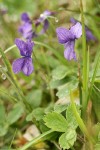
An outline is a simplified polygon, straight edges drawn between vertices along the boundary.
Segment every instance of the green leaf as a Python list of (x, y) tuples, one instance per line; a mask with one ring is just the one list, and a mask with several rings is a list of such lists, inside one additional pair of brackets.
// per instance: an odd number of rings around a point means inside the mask
[(76, 140), (77, 135), (75, 130), (73, 129), (67, 129), (66, 133), (62, 134), (59, 139), (59, 143), (61, 147), (61, 148), (66, 149), (67, 149), (71, 148), (74, 144), (74, 143)]
[(48, 103), (50, 104), (46, 107), (44, 112), (46, 113), (44, 114), (48, 114), (48, 113), (53, 111), (54, 109), (54, 103), (50, 102), (52, 103)]
[(95, 134), (94, 135), (95, 139), (98, 139), (98, 134), (100, 130), (100, 123), (98, 123), (93, 126), (93, 131)]
[(69, 82), (66, 84), (60, 87), (56, 95), (60, 98), (62, 98), (68, 96), (70, 92), (70, 90), (73, 91), (77, 89), (78, 85), (78, 84), (77, 80), (72, 81), (74, 82)]
[(55, 104), (54, 109), (55, 112), (60, 113), (67, 109), (67, 105), (65, 105)]
[(98, 140), (95, 146), (95, 150), (100, 150), (100, 129), (98, 135)]
[[(76, 129), (78, 127), (78, 123), (77, 123), (76, 119), (72, 110), (72, 105), (71, 104), (67, 107), (66, 114), (66, 118), (68, 122), (68, 124), (71, 128)], [(77, 106), (77, 110), (80, 114), (79, 106)]]
[(49, 128), (50, 128), (54, 131), (65, 132), (68, 126), (68, 124), (66, 120), (62, 115), (55, 112), (50, 112), (52, 113), (49, 113), (45, 116), (44, 121), (45, 121), (45, 125)]
[(0, 105), (0, 124), (4, 123), (6, 120), (5, 107), (2, 105)]
[(93, 150), (100, 150), (100, 142), (95, 145), (95, 149)]
[(4, 136), (7, 132), (8, 131), (8, 127), (9, 127), (7, 123), (1, 125), (0, 123), (0, 136)]
[(23, 112), (24, 112), (23, 105), (21, 103), (17, 103), (9, 113), (7, 117), (7, 120), (9, 124), (13, 124), (15, 122), (21, 117)]
[(99, 123), (100, 121), (100, 89), (99, 91), (100, 87), (100, 83), (95, 83), (91, 93), (91, 97), (93, 105), (93, 108), (97, 117)]
[(100, 141), (100, 133), (99, 131), (98, 138), (99, 143)]
[(48, 131), (50, 129), (44, 124), (44, 120), (40, 120), (39, 122), (39, 126), (40, 130), (42, 133)]
[(49, 56), (48, 58), (48, 62), (51, 68), (54, 68), (58, 66), (59, 64), (60, 66), (60, 63), (57, 59), (52, 56)]
[(66, 67), (62, 65), (60, 66), (59, 66), (55, 69), (52, 71), (52, 74), (53, 80), (60, 80), (64, 78), (69, 72), (70, 70)]
[(51, 80), (50, 83), (50, 88), (52, 89), (57, 88), (63, 85), (66, 85), (64, 84), (70, 80), (69, 76), (67, 79), (65, 78), (61, 80)]
[(5, 107), (2, 105), (0, 105), (0, 136), (4, 136), (7, 132), (8, 130), (8, 125), (6, 121)]
[(32, 108), (38, 107), (41, 103), (42, 97), (42, 90), (40, 89), (36, 90), (32, 90), (29, 94), (28, 92), (27, 99), (28, 103), (32, 106)]
[(26, 119), (28, 121), (32, 121), (33, 117), (34, 119), (35, 117), (38, 122), (40, 120), (43, 119), (44, 115), (44, 109), (42, 108), (37, 108), (33, 110), (32, 113), (29, 114)]

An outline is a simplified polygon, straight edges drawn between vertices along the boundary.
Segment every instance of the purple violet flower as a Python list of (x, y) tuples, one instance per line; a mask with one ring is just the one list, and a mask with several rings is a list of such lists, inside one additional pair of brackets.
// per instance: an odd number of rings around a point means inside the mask
[[(93, 35), (91, 30), (85, 25), (86, 37), (87, 42), (88, 41), (92, 40), (96, 40), (95, 36)], [(78, 21), (76, 19), (72, 18), (70, 19), (71, 23), (76, 24)]]
[(46, 10), (41, 14), (40, 13), (40, 17), (35, 21), (35, 26), (37, 27), (41, 24), (43, 24), (43, 28), (40, 32), (39, 34), (44, 34), (49, 27), (49, 21), (47, 19), (49, 16), (54, 15), (54, 12), (53, 12)]
[(15, 38), (15, 43), (17, 46), (20, 52), (20, 55), (24, 57), (20, 58), (19, 58), (14, 61), (12, 65), (13, 72), (16, 74), (22, 71), (26, 76), (28, 76), (33, 72), (34, 68), (32, 63), (32, 59), (31, 56), (34, 44), (33, 42), (29, 41), (27, 41), (25, 42), (17, 38), (16, 40)]
[(76, 55), (74, 50), (75, 40), (81, 37), (82, 33), (82, 27), (80, 23), (79, 22), (77, 23), (68, 30), (68, 29), (62, 27), (58, 27), (56, 30), (57, 35), (59, 43), (64, 44), (65, 49), (64, 53), (64, 57), (68, 60), (72, 60), (72, 59), (76, 60)]
[(27, 13), (23, 13), (21, 16), (21, 21), (22, 19), (23, 23), (19, 28), (19, 31), (25, 39), (29, 39), (30, 40), (35, 37), (36, 37), (36, 35), (34, 31), (33, 33), (32, 24), (32, 23)]

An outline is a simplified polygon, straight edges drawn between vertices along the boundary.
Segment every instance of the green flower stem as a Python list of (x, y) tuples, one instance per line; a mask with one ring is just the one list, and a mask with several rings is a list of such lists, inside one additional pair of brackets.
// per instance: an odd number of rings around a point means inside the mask
[(83, 133), (89, 141), (89, 142), (94, 144), (95, 142), (93, 138), (89, 133), (85, 125), (78, 112), (77, 113), (76, 105), (75, 105), (72, 93), (70, 92), (71, 103), (72, 105), (72, 110), (74, 114), (80, 128)]
[(82, 116), (85, 120), (86, 118), (86, 114), (87, 102), (88, 88), (88, 68), (87, 63), (88, 61), (87, 60), (88, 56), (87, 58), (87, 53), (88, 53), (86, 49), (86, 38), (85, 27), (84, 22), (83, 7), (82, 0), (80, 0), (80, 5), (81, 13), (82, 27), (82, 46), (83, 60), (83, 80), (82, 84), (83, 82), (82, 96)]
[(54, 131), (50, 130), (46, 132), (33, 139), (33, 140), (29, 142), (22, 147), (16, 150), (25, 150), (30, 147), (38, 143), (47, 139), (48, 139), (47, 136), (50, 137), (50, 134)]
[[(12, 45), (12, 46), (5, 50), (4, 53), (6, 53), (10, 51), (11, 50), (16, 47), (16, 45)], [(0, 59), (2, 56), (3, 55), (0, 55)]]

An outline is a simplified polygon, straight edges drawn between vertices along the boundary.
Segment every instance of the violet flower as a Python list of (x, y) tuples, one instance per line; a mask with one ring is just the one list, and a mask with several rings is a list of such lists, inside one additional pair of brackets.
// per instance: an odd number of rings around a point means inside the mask
[[(85, 25), (86, 37), (87, 42), (88, 41), (92, 40), (96, 40), (95, 36), (93, 35), (91, 30)], [(78, 21), (76, 19), (72, 18), (69, 20), (74, 24), (76, 24)]]
[(23, 13), (21, 16), (21, 21), (22, 19), (23, 24), (20, 26), (19, 31), (25, 39), (29, 39), (30, 40), (35, 37), (36, 37), (36, 35), (34, 31), (33, 33), (32, 24), (32, 23), (27, 13)]
[(49, 21), (47, 19), (48, 17), (53, 15), (55, 13), (47, 10), (45, 11), (41, 14), (40, 13), (40, 17), (35, 21), (35, 26), (37, 27), (41, 24), (43, 24), (43, 28), (40, 32), (39, 34), (44, 34), (49, 27)]
[(75, 40), (81, 37), (82, 33), (82, 27), (80, 23), (79, 22), (77, 23), (68, 30), (68, 29), (61, 27), (57, 28), (56, 31), (59, 43), (64, 44), (65, 49), (64, 52), (64, 57), (68, 60), (72, 60), (72, 59), (76, 60), (76, 55), (74, 50)]
[(20, 55), (24, 57), (22, 57), (17, 59), (13, 62), (12, 67), (14, 73), (16, 74), (20, 72), (22, 72), (27, 76), (28, 76), (33, 72), (34, 68), (32, 63), (32, 59), (31, 56), (34, 44), (33, 42), (27, 41), (25, 42), (17, 38), (15, 41), (15, 43), (17, 46), (20, 52)]

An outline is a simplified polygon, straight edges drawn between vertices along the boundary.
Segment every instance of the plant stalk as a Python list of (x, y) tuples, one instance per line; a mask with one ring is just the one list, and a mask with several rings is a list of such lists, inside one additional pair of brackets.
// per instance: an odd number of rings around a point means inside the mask
[(82, 96), (82, 116), (84, 120), (86, 120), (86, 116), (87, 102), (88, 88), (88, 64), (87, 66), (88, 61), (87, 58), (88, 58), (87, 54), (86, 45), (86, 37), (85, 26), (84, 22), (83, 7), (82, 0), (80, 0), (80, 6), (81, 14), (82, 28), (82, 46), (83, 60), (83, 68), (82, 72), (83, 76), (83, 80), (82, 85), (83, 83)]
[(78, 112), (77, 111), (76, 106), (74, 102), (72, 93), (70, 92), (71, 103), (72, 105), (72, 110), (74, 114), (80, 128), (83, 133), (92, 145), (96, 142), (95, 141), (93, 138), (89, 133), (85, 125)]

